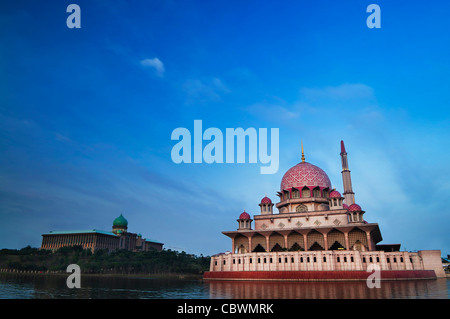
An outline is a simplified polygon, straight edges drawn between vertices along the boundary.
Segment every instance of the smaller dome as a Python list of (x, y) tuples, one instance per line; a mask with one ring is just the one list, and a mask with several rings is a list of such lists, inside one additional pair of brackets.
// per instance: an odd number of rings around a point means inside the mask
[(261, 200), (261, 204), (270, 204), (272, 203), (271, 199), (266, 196)]
[(122, 213), (120, 216), (116, 218), (113, 222), (113, 226), (123, 227), (127, 227), (128, 223), (128, 222), (122, 215)]
[(340, 198), (342, 197), (340, 193), (338, 191), (334, 190), (329, 194), (330, 199), (331, 198)]
[(355, 204), (353, 204), (348, 207), (348, 211), (352, 212), (361, 211), (362, 211), (361, 207), (357, 204), (353, 203)]
[(350, 207), (348, 205), (344, 203), (343, 206), (344, 209), (348, 209)]
[(250, 219), (250, 215), (246, 212), (244, 211), (239, 217), (239, 219)]

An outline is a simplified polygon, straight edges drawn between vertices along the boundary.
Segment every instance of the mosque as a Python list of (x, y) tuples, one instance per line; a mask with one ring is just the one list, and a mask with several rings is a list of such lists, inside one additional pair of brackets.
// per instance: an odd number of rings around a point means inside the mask
[(90, 249), (93, 253), (97, 250), (104, 249), (111, 251), (122, 249), (133, 251), (148, 251), (152, 249), (159, 251), (163, 250), (163, 243), (153, 240), (145, 239), (139, 234), (128, 232), (128, 222), (122, 214), (113, 221), (112, 232), (95, 229), (70, 231), (51, 231), (42, 235), (42, 242), (41, 249), (57, 250), (62, 247), (81, 245), (85, 249)]
[[(252, 217), (245, 210), (237, 219), (238, 229), (234, 231), (225, 231), (222, 233), (231, 239), (231, 252), (212, 256), (209, 272), (204, 273), (204, 278), (210, 280), (366, 280), (374, 264), (381, 271), (381, 279), (389, 280), (446, 277), (442, 268), (440, 250), (423, 250), (416, 252), (400, 251), (400, 244), (379, 244), (382, 240), (379, 224), (365, 221), (365, 211), (355, 200), (345, 146), (341, 140), (341, 152), (343, 195), (333, 187), (327, 174), (320, 168), (305, 161), (303, 146), (301, 162), (290, 168), (282, 177), (280, 190), (276, 193), (280, 200), (275, 205), (267, 195), (259, 202), (260, 214)], [(274, 206), (278, 209), (278, 213), (274, 213)]]

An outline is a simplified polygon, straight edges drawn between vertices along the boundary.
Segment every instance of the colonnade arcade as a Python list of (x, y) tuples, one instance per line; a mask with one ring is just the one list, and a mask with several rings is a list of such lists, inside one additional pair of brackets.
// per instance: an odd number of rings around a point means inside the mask
[(236, 253), (289, 251), (304, 251), (327, 250), (347, 250), (370, 251), (375, 250), (374, 238), (376, 243), (378, 240), (379, 232), (378, 227), (365, 225), (365, 227), (326, 228), (308, 229), (283, 230), (261, 231), (224, 232), (224, 234), (232, 238), (232, 252)]

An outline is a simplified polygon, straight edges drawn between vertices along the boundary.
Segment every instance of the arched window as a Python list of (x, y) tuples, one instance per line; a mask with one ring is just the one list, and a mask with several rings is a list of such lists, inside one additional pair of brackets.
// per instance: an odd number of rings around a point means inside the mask
[(299, 190), (294, 188), (292, 190), (292, 198), (298, 198), (300, 197), (299, 192)]
[(284, 247), (284, 238), (281, 234), (277, 233), (273, 233), (269, 238), (269, 250), (272, 251), (281, 251)]
[(235, 247), (235, 253), (236, 251), (239, 253), (245, 253), (249, 252), (249, 246), (248, 238), (244, 236), (240, 235), (238, 235), (235, 239), (235, 243), (234, 241)]
[(309, 197), (311, 196), (310, 189), (305, 186), (302, 190), (302, 195), (303, 199), (305, 197)]
[(331, 250), (345, 249), (345, 235), (341, 231), (334, 229), (327, 234), (328, 241), (328, 245), (329, 245), (328, 249)]
[(320, 188), (314, 188), (313, 191), (313, 197), (321, 197), (320, 190)]
[(302, 204), (300, 206), (299, 204), (296, 208), (296, 212), (304, 212), (308, 211), (308, 209), (306, 205)]
[(352, 229), (354, 230), (350, 231), (348, 236), (349, 240), (349, 245), (350, 249), (355, 250), (360, 250), (364, 251), (368, 250), (368, 244), (367, 240), (366, 233), (359, 229)]
[(252, 245), (251, 250), (254, 252), (261, 252), (266, 251), (266, 238), (260, 234), (256, 233), (258, 234), (253, 235), (252, 240)]
[(309, 248), (308, 250), (325, 250), (325, 247), (323, 234), (322, 234), (315, 230), (312, 230), (307, 236), (307, 241)]
[(288, 235), (287, 240), (288, 250), (293, 251), (305, 250), (304, 249), (304, 242), (303, 235), (299, 233), (295, 232), (292, 232)]

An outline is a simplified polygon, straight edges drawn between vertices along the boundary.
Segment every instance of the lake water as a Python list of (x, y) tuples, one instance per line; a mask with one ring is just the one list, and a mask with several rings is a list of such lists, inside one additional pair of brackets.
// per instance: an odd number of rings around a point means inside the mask
[(55, 276), (12, 274), (0, 274), (0, 299), (48, 299), (53, 298), (64, 299), (68, 298), (99, 299), (240, 299), (381, 299), (448, 299), (450, 295), (450, 279), (406, 281), (382, 281), (380, 288), (368, 288), (365, 282), (287, 282), (213, 281), (170, 279), (159, 279), (124, 277), (81, 276), (81, 288), (68, 288), (66, 284), (67, 276)]

